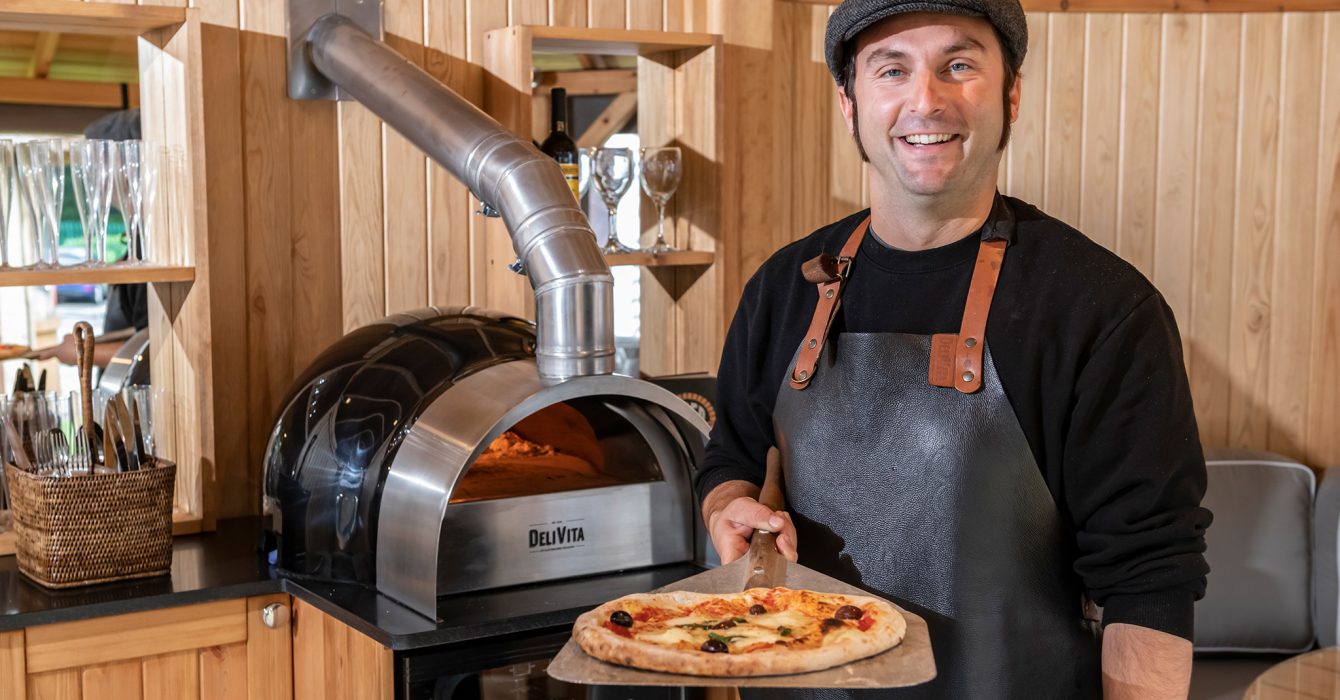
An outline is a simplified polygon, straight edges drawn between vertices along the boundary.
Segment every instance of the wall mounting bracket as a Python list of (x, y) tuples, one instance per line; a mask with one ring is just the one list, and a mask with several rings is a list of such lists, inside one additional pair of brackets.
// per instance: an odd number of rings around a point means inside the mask
[(288, 94), (292, 100), (352, 100), (353, 98), (327, 78), (314, 66), (308, 51), (308, 32), (317, 19), (332, 13), (347, 17), (368, 34), (381, 40), (383, 34), (382, 0), (286, 0), (286, 15)]

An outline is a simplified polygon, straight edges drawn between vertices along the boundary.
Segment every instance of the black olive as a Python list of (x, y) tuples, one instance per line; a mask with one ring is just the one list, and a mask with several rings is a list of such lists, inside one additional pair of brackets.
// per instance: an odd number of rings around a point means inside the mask
[(610, 620), (613, 624), (630, 628), (633, 624), (633, 620), (630, 614), (624, 611), (620, 610), (611, 614)]
[(729, 629), (736, 626), (736, 623), (732, 620), (727, 620), (713, 625), (708, 629), (719, 630)]
[(845, 623), (841, 620), (833, 618), (823, 620), (822, 629), (825, 632), (845, 626)]
[(844, 605), (837, 610), (834, 617), (840, 620), (859, 620), (863, 615), (863, 611), (855, 606), (849, 605)]
[(752, 615), (761, 615), (767, 613), (767, 609), (760, 604), (754, 604), (749, 608), (748, 613)]
[(709, 639), (702, 644), (701, 649), (703, 651), (711, 653), (723, 653), (728, 652), (729, 648), (725, 642), (715, 639)]

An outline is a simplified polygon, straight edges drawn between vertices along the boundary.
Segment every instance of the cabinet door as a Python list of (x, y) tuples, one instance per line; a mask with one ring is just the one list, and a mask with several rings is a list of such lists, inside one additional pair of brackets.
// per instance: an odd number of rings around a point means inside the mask
[[(137, 700), (292, 700), (289, 596), (278, 594), (46, 625), (0, 634), (0, 700)], [(279, 606), (264, 614), (266, 606)]]

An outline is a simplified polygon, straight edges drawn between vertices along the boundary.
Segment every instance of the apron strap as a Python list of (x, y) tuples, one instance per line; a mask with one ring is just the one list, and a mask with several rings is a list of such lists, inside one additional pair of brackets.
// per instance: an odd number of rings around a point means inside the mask
[[(985, 240), (980, 244), (959, 334), (933, 334), (928, 382), (933, 386), (952, 387), (963, 393), (974, 393), (982, 387), (981, 371), (986, 326), (1007, 244), (1006, 240)], [(817, 284), (819, 298), (796, 363), (790, 374), (789, 383), (792, 389), (804, 390), (813, 378), (832, 323), (841, 305), (841, 296), (857, 251), (871, 223), (868, 216), (849, 237), (836, 260), (826, 253), (804, 263), (801, 270), (807, 280)]]
[(933, 334), (929, 378), (929, 383), (934, 386), (953, 387), (962, 393), (973, 393), (981, 389), (982, 381), (981, 373), (985, 330), (1007, 244), (1004, 240), (981, 241), (959, 334)]
[(830, 255), (824, 254), (805, 263), (802, 269), (806, 279), (817, 283), (819, 299), (811, 323), (806, 333), (796, 365), (790, 374), (790, 386), (794, 389), (803, 390), (814, 376), (816, 365), (826, 340), (832, 321), (840, 307), (841, 295), (856, 253), (869, 227), (871, 217), (867, 217), (854, 231), (844, 245), (836, 261)]

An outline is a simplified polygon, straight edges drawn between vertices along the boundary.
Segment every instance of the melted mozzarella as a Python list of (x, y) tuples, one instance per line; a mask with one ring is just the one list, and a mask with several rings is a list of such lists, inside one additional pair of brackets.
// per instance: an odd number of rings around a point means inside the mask
[(658, 632), (651, 632), (637, 633), (633, 636), (641, 640), (659, 644), (673, 644), (679, 642), (686, 642), (692, 644), (696, 644), (697, 642), (693, 633), (691, 630), (674, 627)]

